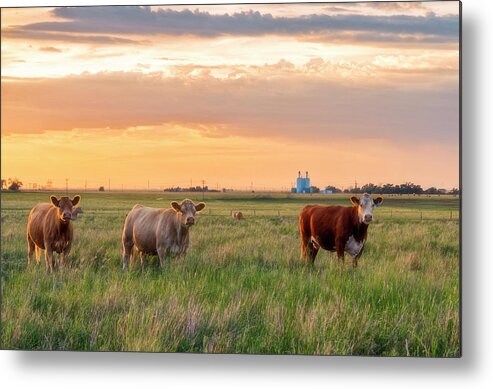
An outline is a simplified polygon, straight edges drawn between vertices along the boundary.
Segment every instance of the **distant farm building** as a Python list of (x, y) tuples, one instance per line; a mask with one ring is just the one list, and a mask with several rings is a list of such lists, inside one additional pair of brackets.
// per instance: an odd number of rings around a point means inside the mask
[(296, 182), (296, 187), (292, 188), (291, 191), (293, 193), (312, 193), (312, 189), (310, 183), (310, 179), (308, 174), (308, 170), (305, 174), (305, 177), (302, 177), (301, 170), (300, 172), (299, 170), (298, 175)]

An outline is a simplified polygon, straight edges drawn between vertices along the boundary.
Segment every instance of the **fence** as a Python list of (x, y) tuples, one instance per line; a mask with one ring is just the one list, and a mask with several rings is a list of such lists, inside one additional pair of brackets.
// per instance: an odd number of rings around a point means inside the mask
[[(387, 208), (375, 210), (374, 215), (375, 220), (411, 220), (415, 221), (438, 220), (460, 220), (460, 212), (457, 210), (438, 210), (420, 209), (414, 210), (394, 208)], [(298, 218), (301, 209), (247, 208), (235, 208), (234, 211), (241, 211), (245, 218), (260, 217), (289, 217)], [(81, 216), (95, 214), (116, 215), (125, 215), (130, 210), (117, 208), (107, 209), (88, 209), (83, 207), (85, 213)], [(222, 217), (231, 217), (231, 209), (219, 208), (206, 208), (206, 210), (200, 213), (201, 216)], [(2, 219), (9, 214), (22, 214), (26, 216), (31, 209), (15, 208), (2, 208)]]
[[(460, 212), (457, 210), (408, 210), (396, 209), (378, 210), (374, 212), (374, 216), (375, 220), (396, 220), (400, 219), (413, 220), (460, 220)], [(298, 217), (300, 210), (282, 209), (260, 209), (235, 209), (235, 211), (241, 211), (244, 217)], [(221, 217), (231, 217), (231, 210), (209, 208), (208, 210), (202, 213), (202, 215)]]

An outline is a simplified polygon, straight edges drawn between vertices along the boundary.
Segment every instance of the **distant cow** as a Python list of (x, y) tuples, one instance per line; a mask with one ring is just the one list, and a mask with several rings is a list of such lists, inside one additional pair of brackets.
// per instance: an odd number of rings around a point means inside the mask
[(74, 208), (74, 209), (72, 213), (72, 220), (76, 220), (78, 216), (79, 215), (84, 213), (81, 207), (78, 207)]
[(367, 236), (367, 231), (369, 223), (374, 219), (372, 215), (374, 205), (380, 205), (384, 200), (380, 197), (372, 199), (370, 195), (365, 193), (361, 198), (351, 197), (353, 207), (309, 205), (304, 207), (300, 215), (299, 222), (301, 241), (301, 249), (303, 257), (313, 264), (316, 256), (320, 248), (331, 251), (336, 251), (339, 259), (343, 264), (345, 251), (352, 257), (352, 264), (356, 268), (358, 259), (362, 253)]
[(142, 267), (144, 264), (144, 255), (149, 254), (159, 256), (161, 268), (166, 258), (170, 254), (178, 256), (185, 255), (189, 247), (189, 229), (195, 222), (195, 213), (204, 209), (205, 203), (194, 204), (190, 199), (185, 199), (181, 203), (175, 202), (171, 203), (172, 208), (164, 209), (145, 207), (138, 204), (134, 206), (127, 216), (125, 222), (122, 235), (123, 257), (123, 269), (127, 269), (131, 261), (133, 264), (134, 248), (138, 251)]
[(41, 203), (35, 206), (31, 211), (28, 218), (27, 231), (28, 253), (28, 266), (31, 262), (35, 252), (36, 261), (39, 265), (40, 259), (40, 253), (41, 249), (45, 249), (45, 262), (47, 272), (51, 272), (57, 269), (57, 264), (54, 256), (54, 252), (60, 254), (60, 266), (64, 266), (67, 257), (70, 251), (73, 237), (73, 229), (71, 221), (78, 212), (76, 206), (80, 200), (80, 196), (78, 195), (71, 199), (65, 195), (59, 198), (52, 196), (50, 197), (51, 203)]
[(231, 211), (231, 215), (233, 219), (239, 220), (243, 219), (243, 213), (240, 211)]

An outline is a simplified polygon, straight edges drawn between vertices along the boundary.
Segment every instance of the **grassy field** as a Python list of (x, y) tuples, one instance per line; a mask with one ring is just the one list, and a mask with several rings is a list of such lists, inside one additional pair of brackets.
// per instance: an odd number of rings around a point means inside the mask
[[(126, 213), (135, 203), (168, 208), (170, 201), (190, 197), (197, 201), (202, 200), (202, 194), (140, 193), (82, 193), (81, 205), (85, 213), (74, 224), (75, 235), (69, 267), (54, 275), (46, 275), (44, 265), (27, 267), (26, 222), (29, 209), (38, 202), (48, 201), (49, 193), (2, 193), (1, 269), (2, 273), (1, 347), (10, 349), (88, 350), (346, 355), (423, 356), (453, 357), (460, 355), (459, 290), (459, 199), (455, 197), (385, 197), (384, 206), (375, 210), (367, 244), (357, 269), (351, 269), (349, 256), (343, 269), (338, 265), (335, 253), (320, 252), (313, 268), (307, 267), (300, 259), (297, 215), (305, 204), (349, 205), (348, 195), (205, 194), (206, 208), (191, 231), (191, 249), (185, 259), (169, 261), (164, 269), (158, 269), (156, 258), (149, 258), (149, 264), (143, 272), (138, 265), (130, 272), (121, 271), (121, 233)], [(228, 216), (231, 209), (243, 210), (246, 218), (235, 222)]]

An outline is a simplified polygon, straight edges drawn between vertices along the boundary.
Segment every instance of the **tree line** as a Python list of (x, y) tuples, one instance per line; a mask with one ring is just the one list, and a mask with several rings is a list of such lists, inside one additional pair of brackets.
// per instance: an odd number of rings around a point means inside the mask
[[(325, 191), (332, 191), (332, 193), (358, 193), (381, 194), (415, 194), (419, 195), (424, 194), (451, 194), (456, 195), (460, 194), (460, 190), (456, 187), (451, 190), (442, 189), (444, 188), (431, 187), (424, 189), (419, 185), (409, 182), (398, 185), (391, 184), (377, 185), (371, 183), (358, 187), (343, 190), (334, 186), (329, 185), (325, 187)], [(317, 187), (312, 187), (313, 193), (317, 193), (321, 190)]]
[[(391, 184), (377, 185), (370, 183), (366, 184), (360, 187), (356, 187), (349, 189), (343, 189), (330, 185), (326, 186), (324, 190), (334, 193), (350, 193), (389, 194), (414, 194), (418, 195), (425, 194), (435, 195), (442, 194), (451, 194), (456, 195), (460, 194), (460, 190), (458, 188), (454, 188), (450, 191), (442, 188), (432, 187), (424, 189), (419, 185), (409, 182), (398, 185)], [(199, 186), (184, 188), (178, 187), (164, 188), (164, 192), (219, 192), (219, 190), (209, 189), (208, 186)], [(1, 190), (19, 191), (24, 184), (17, 178), (1, 179)], [(312, 193), (320, 193), (320, 187), (312, 186)], [(104, 191), (104, 187), (100, 187), (98, 191)], [(222, 189), (223, 193), (224, 192), (233, 190)]]

